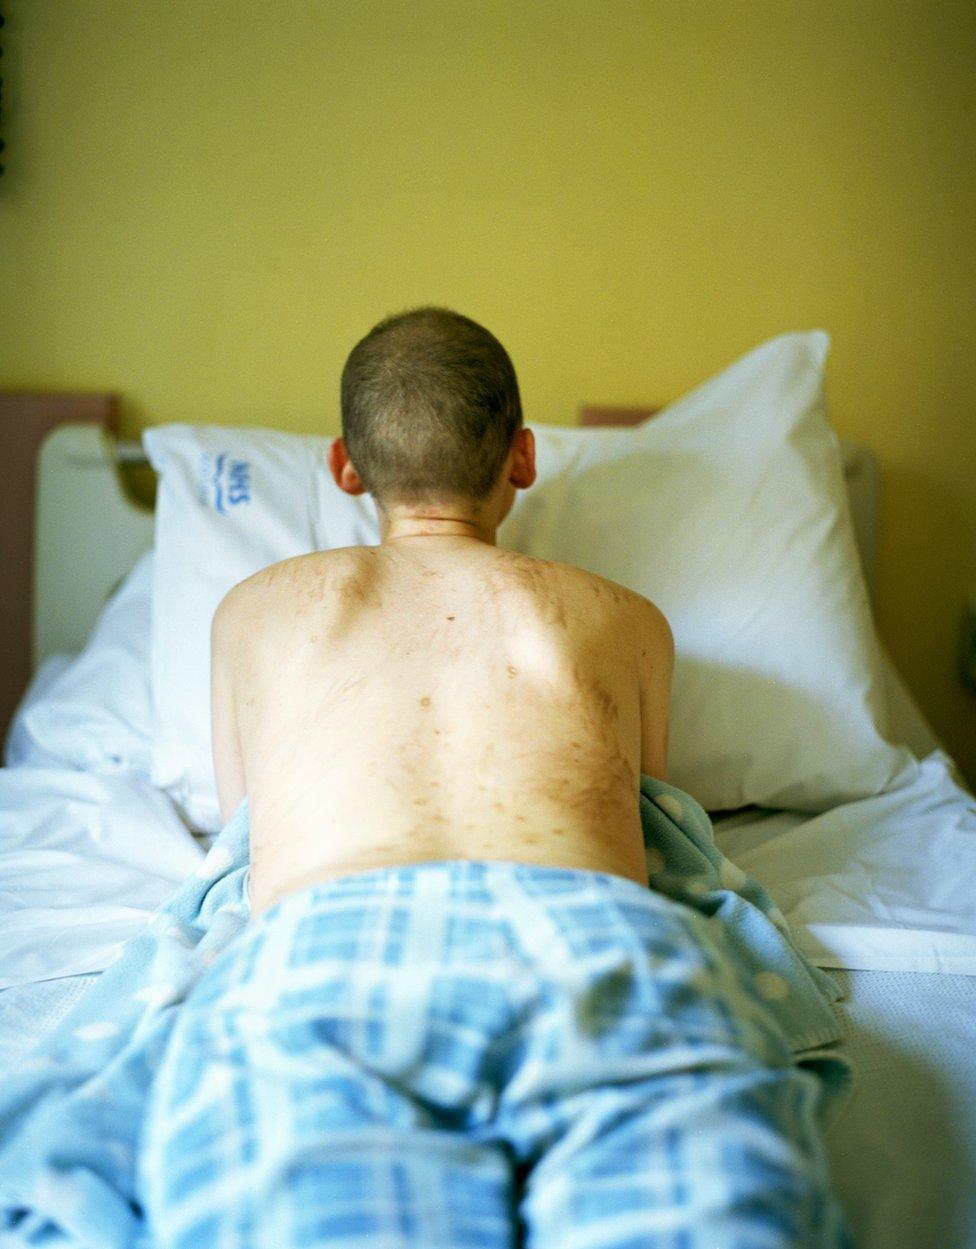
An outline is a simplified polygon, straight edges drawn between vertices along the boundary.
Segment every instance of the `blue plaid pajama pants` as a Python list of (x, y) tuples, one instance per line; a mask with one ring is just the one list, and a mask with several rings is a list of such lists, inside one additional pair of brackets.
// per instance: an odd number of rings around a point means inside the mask
[(259, 916), (221, 953), (184, 1001), (151, 1087), (138, 1171), (148, 1226), (159, 1249), (407, 1249), (822, 1249), (853, 1244), (831, 1191), (828, 1161), (817, 1117), (818, 1077), (795, 1066), (785, 1034), (722, 946), (721, 930), (699, 912), (610, 873), (496, 861), (444, 860), (361, 872), (294, 891)]

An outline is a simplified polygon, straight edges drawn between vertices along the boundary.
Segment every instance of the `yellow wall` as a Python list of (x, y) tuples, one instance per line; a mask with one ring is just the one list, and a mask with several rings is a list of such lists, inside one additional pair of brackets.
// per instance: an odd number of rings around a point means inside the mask
[(338, 378), (347, 350), (382, 315), (422, 302), (443, 302), (487, 324), (509, 348), (519, 373), (528, 423), (574, 423), (579, 402), (668, 402), (775, 333), (824, 326), (833, 338), (827, 383), (837, 432), (875, 447), (883, 462), (878, 627), (914, 695), (972, 784), (976, 779), (976, 700), (955, 677), (959, 621), (964, 595), (976, 592), (976, 438), (974, 85), (976, 13), (968, 0), (284, 0), (250, 7), (228, 0), (5, 0), (5, 175), (0, 181), (0, 385), (113, 389), (123, 396), (123, 435), (165, 420), (239, 422), (339, 433)]

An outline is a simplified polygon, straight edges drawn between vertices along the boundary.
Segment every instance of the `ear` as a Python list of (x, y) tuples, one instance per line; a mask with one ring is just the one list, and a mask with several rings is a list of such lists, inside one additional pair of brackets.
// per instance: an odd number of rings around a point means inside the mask
[(344, 492), (354, 495), (366, 493), (366, 488), (359, 477), (357, 471), (348, 457), (343, 439), (339, 436), (330, 444), (327, 455), (327, 461), (333, 477), (336, 483)]
[(510, 477), (511, 483), (522, 490), (531, 486), (535, 481), (537, 476), (535, 462), (535, 445), (533, 431), (526, 426), (516, 431), (513, 444), (514, 455)]

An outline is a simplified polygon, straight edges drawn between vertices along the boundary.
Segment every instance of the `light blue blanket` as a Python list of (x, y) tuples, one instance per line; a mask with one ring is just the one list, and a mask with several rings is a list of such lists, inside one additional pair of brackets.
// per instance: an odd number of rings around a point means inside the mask
[[(216, 839), (199, 868), (155, 914), (145, 932), (129, 941), (120, 956), (36, 1048), (0, 1077), (0, 1246), (41, 1246), (52, 1249), (151, 1249), (136, 1185), (136, 1157), (148, 1090), (182, 1002), (222, 949), (245, 927), (249, 918), (249, 822), (246, 798)], [(831, 1005), (843, 995), (835, 980), (800, 954), (780, 913), (765, 890), (718, 851), (708, 814), (691, 795), (665, 782), (641, 776), (640, 807), (651, 887), (709, 916), (724, 935), (730, 957), (744, 968), (788, 1036), (797, 1060), (822, 1079), (821, 1117), (827, 1131), (843, 1111), (853, 1089), (854, 1069), (843, 1048), (841, 1027)]]

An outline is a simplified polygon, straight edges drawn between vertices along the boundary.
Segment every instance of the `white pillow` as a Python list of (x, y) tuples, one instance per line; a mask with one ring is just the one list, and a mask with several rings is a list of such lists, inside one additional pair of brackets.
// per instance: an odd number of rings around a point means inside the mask
[(153, 697), (153, 728), (150, 780), (168, 792), (187, 821), (199, 831), (214, 832), (221, 827), (212, 762), (210, 723), (210, 626), (217, 606), (230, 587), (270, 564), (317, 548), (316, 516), (322, 466), (316, 456), (327, 441), (268, 429), (198, 426), (176, 423), (143, 431), (143, 447), (158, 476), (155, 510), (155, 558), (152, 611), (151, 678)]
[(150, 699), (150, 627), (153, 551), (145, 552), (104, 604), (84, 648), (78, 655), (53, 654), (40, 666), (12, 721), (7, 739), (5, 762), (10, 767), (69, 767), (107, 775), (149, 776), (152, 726)]
[(823, 329), (772, 338), (638, 427), (558, 431), (565, 463), (548, 489), (531, 488), (498, 532), (501, 545), (589, 569), (638, 591), (659, 605), (671, 623), (676, 645), (669, 740), (669, 782), (692, 793), (709, 812), (752, 804), (814, 812), (882, 791), (918, 765), (910, 749), (890, 742), (884, 669), (851, 519), (839, 440), (827, 421), (823, 370), (831, 339)]
[[(826, 417), (823, 374), (830, 336), (815, 330), (779, 336), (757, 348), (641, 426), (621, 429), (535, 426), (538, 480), (516, 500), (498, 533), (499, 546), (580, 566), (629, 586), (656, 602), (669, 618), (676, 639), (668, 781), (691, 792), (708, 811), (754, 804), (814, 811), (884, 790), (905, 770), (917, 766), (911, 751), (888, 743), (883, 674), (845, 490), (839, 445)], [(147, 453), (158, 473), (152, 669), (154, 724), (151, 779), (170, 793), (192, 824), (209, 832), (220, 826), (210, 747), (209, 630), (214, 609), (230, 587), (267, 564), (310, 550), (379, 542), (379, 526), (371, 496), (348, 496), (335, 485), (324, 459), (331, 439), (270, 430), (168, 424), (143, 433)]]

